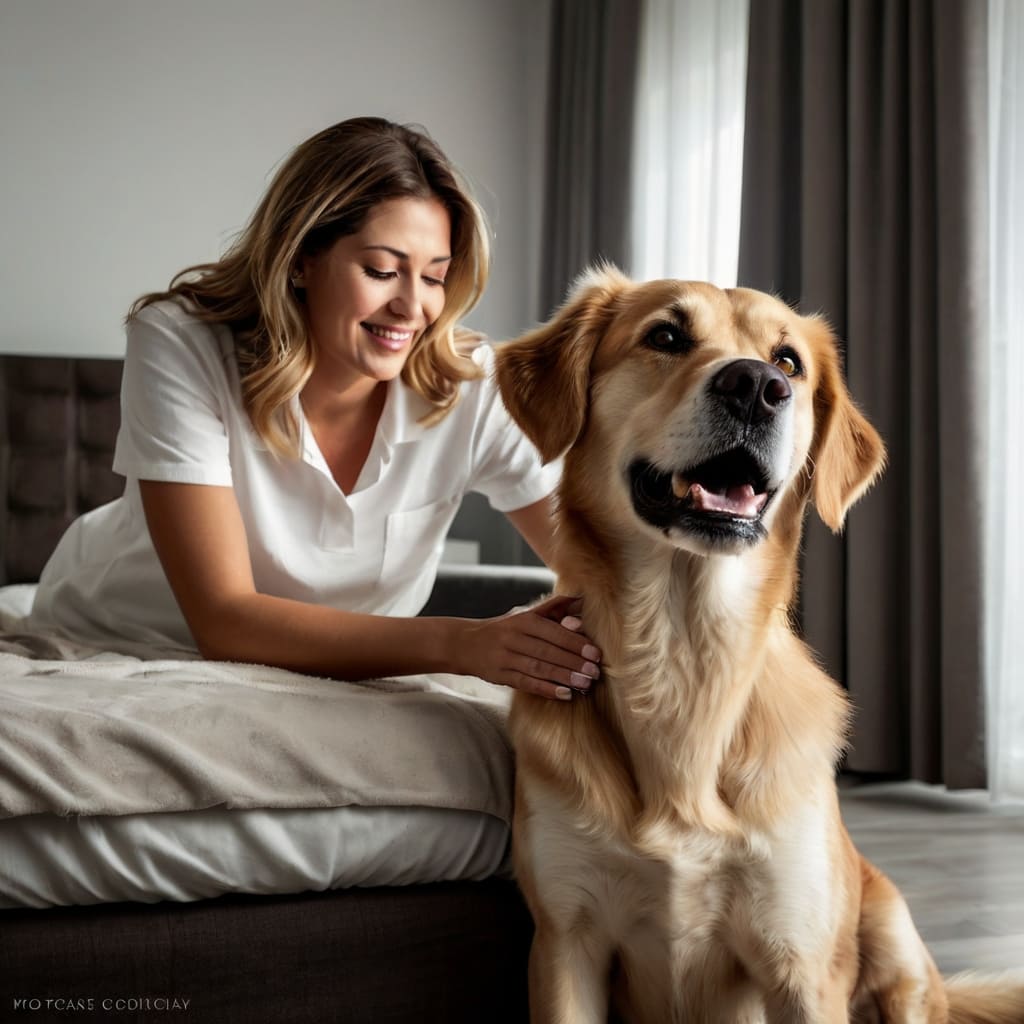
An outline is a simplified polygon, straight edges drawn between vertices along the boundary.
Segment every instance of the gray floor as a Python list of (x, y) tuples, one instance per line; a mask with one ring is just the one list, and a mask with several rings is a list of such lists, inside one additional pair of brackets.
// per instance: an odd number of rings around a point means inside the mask
[(986, 795), (976, 792), (960, 794), (912, 783), (847, 786), (844, 781), (840, 796), (846, 825), (860, 852), (888, 874), (904, 893), (919, 930), (944, 974), (972, 968), (991, 970), (1024, 967), (1024, 805), (992, 806)]

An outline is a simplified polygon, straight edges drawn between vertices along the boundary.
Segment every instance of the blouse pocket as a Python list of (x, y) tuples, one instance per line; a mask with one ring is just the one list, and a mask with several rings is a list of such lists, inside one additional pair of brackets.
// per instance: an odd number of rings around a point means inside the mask
[(411, 587), (418, 604), (422, 605), (429, 596), (435, 570), (442, 554), (444, 541), (459, 504), (451, 500), (443, 500), (416, 509), (389, 514), (386, 521), (384, 552), (381, 571), (381, 583), (385, 588), (400, 587)]

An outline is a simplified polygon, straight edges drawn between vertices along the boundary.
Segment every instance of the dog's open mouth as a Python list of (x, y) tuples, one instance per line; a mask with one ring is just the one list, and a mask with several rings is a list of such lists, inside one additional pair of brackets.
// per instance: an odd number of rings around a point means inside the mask
[(671, 473), (660, 470), (646, 460), (638, 459), (629, 468), (634, 508), (645, 521), (662, 530), (677, 527), (718, 537), (757, 539), (761, 536), (760, 519), (774, 493), (769, 488), (768, 473), (751, 452), (743, 448), (736, 448), (689, 468)]

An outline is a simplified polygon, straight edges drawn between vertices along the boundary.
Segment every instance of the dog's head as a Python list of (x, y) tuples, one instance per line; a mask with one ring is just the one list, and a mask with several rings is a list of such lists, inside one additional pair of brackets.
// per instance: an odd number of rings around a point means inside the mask
[(739, 551), (766, 538), (783, 505), (813, 500), (823, 521), (838, 532), (849, 507), (879, 474), (885, 458), (882, 441), (851, 400), (844, 384), (835, 340), (824, 320), (798, 315), (777, 298), (747, 289), (721, 290), (709, 284), (668, 280), (636, 284), (607, 266), (587, 273), (550, 323), (499, 349), (497, 376), (507, 408), (548, 462), (564, 453), (574, 501), (597, 507), (620, 523), (625, 516), (650, 535), (697, 554)]

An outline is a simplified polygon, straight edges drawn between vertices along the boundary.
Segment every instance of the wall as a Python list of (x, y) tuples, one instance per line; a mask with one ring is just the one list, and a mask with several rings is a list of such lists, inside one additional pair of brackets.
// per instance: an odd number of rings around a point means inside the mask
[(277, 162), (299, 141), (332, 122), (357, 114), (376, 114), (425, 125), (470, 180), (495, 229), (493, 284), (469, 323), (495, 337), (509, 336), (531, 325), (537, 305), (536, 250), (541, 238), (540, 204), (549, 0), (377, 0), (372, 4), (338, 0), (175, 0), (1, 0), (0, 16), (0, 352), (119, 356), (123, 353), (122, 317), (137, 294), (164, 287), (176, 270), (217, 257), (249, 215)]

